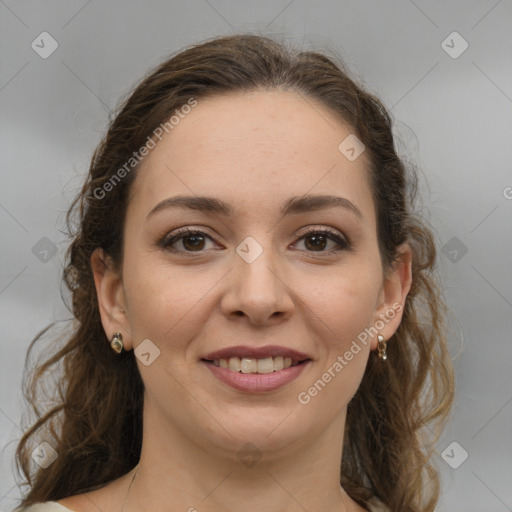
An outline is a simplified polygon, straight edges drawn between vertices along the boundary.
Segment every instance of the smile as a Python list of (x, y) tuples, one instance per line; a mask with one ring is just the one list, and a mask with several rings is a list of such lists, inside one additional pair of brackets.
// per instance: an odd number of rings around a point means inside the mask
[(283, 370), (292, 366), (293, 365), (291, 357), (268, 357), (259, 359), (247, 357), (240, 358), (238, 357), (232, 357), (228, 359), (223, 358), (213, 360), (214, 366), (228, 369), (235, 372), (239, 372), (247, 374), (252, 373), (265, 374)]
[(242, 358), (233, 357), (229, 359), (222, 359), (210, 361), (206, 360), (201, 360), (211, 373), (215, 377), (223, 383), (239, 391), (254, 393), (266, 392), (275, 390), (295, 380), (312, 362), (310, 358), (293, 364), (291, 358), (271, 357), (262, 359)]

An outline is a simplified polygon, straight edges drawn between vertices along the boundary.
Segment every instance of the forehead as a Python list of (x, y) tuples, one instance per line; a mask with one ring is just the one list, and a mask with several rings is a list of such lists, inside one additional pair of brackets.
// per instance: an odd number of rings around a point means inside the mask
[(368, 183), (366, 154), (351, 162), (338, 148), (348, 136), (353, 136), (351, 127), (337, 118), (324, 106), (311, 98), (288, 91), (273, 90), (219, 95), (197, 100), (197, 105), (181, 118), (143, 161), (133, 185), (132, 199), (145, 203), (146, 214), (155, 203), (173, 195), (192, 194), (222, 197), (242, 209), (243, 205), (260, 206), (270, 203), (281, 203), (291, 196), (317, 193), (330, 194), (338, 192), (357, 202), (364, 203), (372, 200)]

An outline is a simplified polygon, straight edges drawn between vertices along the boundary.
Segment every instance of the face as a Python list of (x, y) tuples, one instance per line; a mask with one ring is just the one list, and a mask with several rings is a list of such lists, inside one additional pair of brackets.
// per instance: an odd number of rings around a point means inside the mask
[[(270, 91), (219, 96), (197, 101), (198, 105), (161, 141), (143, 163), (133, 183), (124, 228), (124, 255), (121, 269), (94, 267), (104, 327), (108, 337), (121, 330), (127, 349), (143, 347), (147, 365), (136, 359), (145, 385), (145, 414), (170, 432), (190, 439), (209, 450), (228, 453), (248, 442), (273, 453), (310, 443), (330, 425), (343, 424), (347, 405), (360, 384), (371, 349), (376, 349), (375, 323), (384, 317), (379, 330), (387, 340), (400, 323), (400, 307), (407, 293), (403, 268), (384, 273), (378, 247), (375, 207), (369, 184), (366, 154), (350, 162), (337, 148), (352, 131), (321, 105), (290, 92)], [(238, 356), (249, 375), (222, 367), (229, 356)], [(277, 371), (289, 352), (294, 366)], [(213, 352), (230, 349), (223, 357), (210, 357)], [(259, 363), (261, 371), (276, 370), (269, 373), (253, 374)], [(304, 202), (305, 195), (318, 199)]]

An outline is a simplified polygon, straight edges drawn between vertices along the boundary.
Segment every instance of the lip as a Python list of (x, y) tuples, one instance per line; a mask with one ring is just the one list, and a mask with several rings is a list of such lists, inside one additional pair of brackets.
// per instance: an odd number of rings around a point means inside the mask
[(290, 348), (274, 345), (269, 345), (262, 347), (255, 347), (239, 345), (218, 350), (211, 353), (203, 357), (203, 360), (207, 360), (212, 361), (218, 359), (228, 359), (231, 357), (263, 359), (270, 357), (288, 357), (292, 359), (292, 364), (296, 364), (307, 359), (314, 359), (306, 354)]
[(205, 365), (212, 373), (217, 378), (224, 383), (237, 390), (250, 393), (257, 393), (273, 391), (295, 380), (312, 362), (311, 360), (304, 361), (294, 366), (275, 372), (265, 374), (251, 373), (246, 374), (215, 366), (213, 363), (204, 360), (200, 362)]

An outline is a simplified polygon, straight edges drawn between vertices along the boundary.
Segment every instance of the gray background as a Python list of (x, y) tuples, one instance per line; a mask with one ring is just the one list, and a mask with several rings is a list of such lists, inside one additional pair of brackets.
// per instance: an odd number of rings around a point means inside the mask
[[(512, 154), (512, 4), (511, 0), (453, 1), (343, 1), (267, 0), (258, 2), (217, 0), (166, 1), (56, 1), (0, 0), (0, 162), (1, 176), (0, 201), (1, 271), (0, 275), (1, 353), (0, 444), (3, 448), (0, 471), (0, 510), (10, 510), (20, 494), (13, 477), (15, 440), (21, 435), (21, 377), (26, 349), (33, 336), (51, 321), (70, 318), (60, 299), (60, 275), (67, 238), (62, 234), (64, 213), (80, 182), (108, 121), (108, 111), (150, 68), (181, 47), (217, 35), (249, 31), (266, 35), (282, 34), (297, 45), (336, 52), (345, 60), (354, 76), (382, 98), (396, 119), (401, 152), (416, 162), (426, 177), (423, 206), (439, 236), (441, 272), (446, 295), (452, 310), (451, 351), (456, 369), (457, 393), (451, 420), (439, 443), (440, 464), (445, 488), (439, 511), (512, 511), (512, 277), (511, 272)], [(45, 30), (59, 43), (55, 52), (44, 60), (30, 45)], [(464, 41), (450, 34), (456, 30), (470, 46), (460, 55)]]

